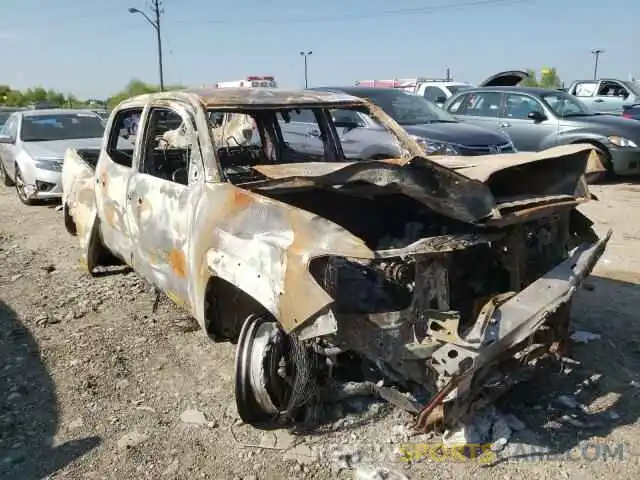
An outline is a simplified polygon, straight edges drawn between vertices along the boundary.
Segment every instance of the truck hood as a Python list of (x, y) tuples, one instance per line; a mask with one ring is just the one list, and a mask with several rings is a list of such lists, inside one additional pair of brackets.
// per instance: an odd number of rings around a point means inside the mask
[(525, 71), (513, 70), (511, 71), (506, 71), (497, 73), (489, 77), (479, 84), (479, 87), (513, 86), (517, 85), (529, 77), (529, 74)]
[(479, 126), (461, 122), (453, 122), (449, 123), (437, 123), (418, 125), (411, 125), (403, 126), (408, 133), (433, 141), (468, 146), (478, 146), (501, 145), (509, 141), (505, 136), (498, 132)]
[(102, 143), (102, 137), (98, 138), (75, 139), (65, 140), (50, 141), (38, 142), (27, 142), (23, 143), (23, 147), (32, 159), (57, 159), (62, 160), (68, 148), (82, 149), (87, 148), (100, 148)]
[(503, 209), (523, 208), (542, 203), (587, 201), (590, 197), (584, 176), (589, 155), (594, 147), (587, 145), (567, 145), (536, 152), (476, 157), (459, 157), (395, 159), (337, 163), (320, 162), (253, 166), (266, 179), (240, 185), (246, 189), (264, 193), (289, 190), (323, 188), (370, 196), (400, 193), (425, 205), (435, 212), (453, 219), (472, 224), (501, 219)]

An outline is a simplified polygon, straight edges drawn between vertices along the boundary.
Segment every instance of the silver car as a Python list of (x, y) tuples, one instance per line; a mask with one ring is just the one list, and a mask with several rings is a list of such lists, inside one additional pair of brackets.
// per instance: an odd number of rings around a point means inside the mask
[(60, 198), (62, 193), (61, 178), (61, 170), (65, 151), (69, 148), (81, 149), (88, 148), (100, 148), (105, 125), (100, 116), (91, 111), (64, 109), (48, 109), (46, 110), (31, 110), (15, 112), (10, 116), (0, 131), (0, 181), (7, 186), (15, 185), (18, 197), (25, 204), (30, 205), (39, 200)]

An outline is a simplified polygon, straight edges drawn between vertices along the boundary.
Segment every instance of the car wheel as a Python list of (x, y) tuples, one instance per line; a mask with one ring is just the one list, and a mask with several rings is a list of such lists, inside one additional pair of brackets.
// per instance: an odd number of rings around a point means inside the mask
[(26, 190), (26, 186), (21, 172), (18, 166), (16, 164), (15, 171), (15, 182), (16, 192), (19, 199), (23, 204), (28, 205), (32, 205), (35, 203), (33, 199), (28, 198)]
[(1, 181), (3, 185), (10, 187), (14, 186), (14, 182), (11, 180), (6, 171), (4, 165), (2, 161), (0, 161), (0, 181)]
[[(235, 364), (235, 394), (237, 410), (242, 421), (249, 424), (264, 424), (278, 419), (283, 411), (286, 411), (293, 392), (292, 388), (281, 374), (280, 369), (283, 364), (288, 365), (288, 369), (295, 368), (297, 363), (291, 358), (286, 358), (291, 350), (288, 336), (281, 330), (276, 322), (264, 315), (250, 315), (245, 321), (240, 334), (237, 346)], [(287, 361), (283, 363), (285, 357)]]

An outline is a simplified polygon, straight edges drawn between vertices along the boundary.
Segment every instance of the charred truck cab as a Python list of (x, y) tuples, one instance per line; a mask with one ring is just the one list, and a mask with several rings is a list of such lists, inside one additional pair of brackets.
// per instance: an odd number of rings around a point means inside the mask
[[(380, 109), (363, 99), (328, 92), (230, 88), (145, 95), (123, 102), (111, 115), (104, 149), (98, 153), (68, 150), (63, 170), (65, 220), (69, 231), (78, 235), (87, 269), (92, 273), (108, 255), (128, 264), (193, 315), (211, 338), (236, 341), (236, 403), (242, 420), (253, 423), (271, 419), (296, 419), (316, 403), (355, 393), (372, 393), (418, 414), (417, 425), (426, 430), (438, 421), (449, 425), (519, 382), (540, 360), (560, 352), (567, 337), (572, 295), (603, 253), (612, 232), (599, 239), (576, 206), (592, 199), (583, 176), (592, 145), (570, 145), (535, 153), (428, 159), (407, 133)], [(335, 109), (359, 110), (378, 120), (397, 139), (402, 158), (348, 162), (332, 119)], [(130, 166), (122, 168), (117, 151), (119, 114), (138, 110), (144, 112), (130, 150)], [(309, 130), (281, 129), (295, 117), (297, 123), (314, 123)], [(247, 121), (210, 123), (221, 115), (246, 117)], [(243, 135), (241, 125), (251, 124), (257, 135)], [(147, 163), (156, 162), (157, 173), (149, 172)], [(361, 371), (341, 368), (358, 364)], [(415, 399), (423, 397), (430, 399), (422, 405)], [(160, 122), (153, 113), (163, 111)]]

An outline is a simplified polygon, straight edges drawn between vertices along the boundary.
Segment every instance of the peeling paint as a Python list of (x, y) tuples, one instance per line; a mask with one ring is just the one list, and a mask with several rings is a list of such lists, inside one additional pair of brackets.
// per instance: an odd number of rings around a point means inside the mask
[(169, 252), (168, 261), (173, 271), (178, 277), (182, 278), (186, 278), (187, 274), (185, 256), (182, 250), (178, 250), (174, 249)]

